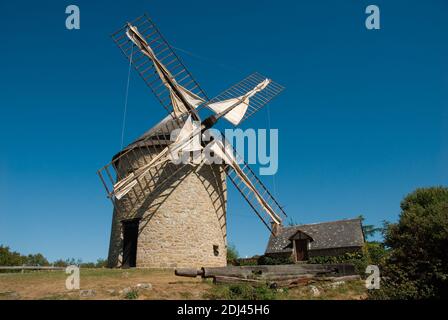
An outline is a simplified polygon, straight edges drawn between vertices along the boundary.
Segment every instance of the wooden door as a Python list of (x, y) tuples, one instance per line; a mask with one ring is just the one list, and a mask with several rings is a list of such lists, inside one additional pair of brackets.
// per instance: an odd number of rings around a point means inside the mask
[(296, 261), (303, 261), (308, 259), (308, 240), (295, 240), (295, 247)]

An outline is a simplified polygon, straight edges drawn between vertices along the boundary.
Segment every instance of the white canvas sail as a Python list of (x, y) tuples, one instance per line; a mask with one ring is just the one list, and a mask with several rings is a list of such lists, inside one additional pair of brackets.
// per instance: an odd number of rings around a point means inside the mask
[[(200, 154), (202, 149), (200, 142), (199, 136), (201, 132), (200, 124), (192, 120), (190, 115), (186, 121), (175, 140), (172, 144), (164, 149), (147, 164), (141, 167), (118, 182), (114, 186), (114, 196), (119, 200), (125, 195), (153, 168), (168, 161), (172, 161), (183, 156), (184, 153), (189, 152), (196, 152), (196, 154)], [(197, 158), (193, 158), (193, 161), (197, 161)]]
[(280, 224), (281, 220), (278, 216), (260, 194), (247, 176), (243, 171), (238, 164), (236, 159), (233, 154), (233, 150), (228, 144), (225, 148), (221, 141), (215, 140), (208, 145), (207, 144), (207, 148), (214, 152), (215, 156), (217, 156), (223, 160), (224, 162), (232, 167), (237, 175), (249, 189), (250, 189), (261, 206), (265, 211), (271, 218), (275, 223)]
[[(155, 69), (164, 85), (168, 88), (175, 115), (179, 117), (183, 114), (189, 111), (190, 107), (194, 109), (204, 102), (204, 100), (189, 90), (178, 84), (170, 72), (158, 59), (149, 45), (144, 38), (138, 31), (136, 27), (129, 25), (126, 35), (142, 52), (144, 54), (151, 59), (154, 65)], [(187, 107), (182, 100), (182, 99), (189, 105)]]
[[(271, 80), (266, 79), (260, 83), (256, 86), (250, 91), (243, 95), (239, 97), (225, 100), (206, 105), (211, 109), (217, 114), (224, 113), (224, 118), (234, 125), (238, 125), (244, 116), (250, 103), (249, 99), (257, 93), (261, 91), (266, 88), (269, 84)], [(227, 110), (231, 110), (226, 113)]]

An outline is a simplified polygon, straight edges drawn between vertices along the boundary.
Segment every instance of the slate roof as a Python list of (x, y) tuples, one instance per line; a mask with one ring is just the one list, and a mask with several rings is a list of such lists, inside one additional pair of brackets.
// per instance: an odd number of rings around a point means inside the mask
[(358, 218), (355, 219), (343, 220), (311, 224), (282, 227), (278, 235), (275, 237), (271, 235), (267, 246), (266, 253), (288, 253), (292, 251), (292, 244), (289, 238), (299, 231), (301, 231), (312, 237), (314, 241), (311, 244), (310, 250), (350, 247), (359, 247), (363, 245), (364, 241), (364, 236), (362, 231), (361, 220)]

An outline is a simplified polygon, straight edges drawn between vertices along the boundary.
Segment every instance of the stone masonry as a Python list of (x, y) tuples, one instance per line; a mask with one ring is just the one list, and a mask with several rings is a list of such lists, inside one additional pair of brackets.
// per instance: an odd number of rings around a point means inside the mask
[[(206, 165), (196, 166), (167, 163), (158, 171), (152, 170), (147, 179), (136, 187), (119, 201), (119, 209), (114, 209), (108, 261), (110, 267), (120, 267), (122, 259), (122, 221), (140, 218), (137, 250), (137, 267), (161, 268), (217, 266), (225, 266), (227, 250), (226, 235), (226, 186), (225, 173), (220, 165)], [(130, 168), (139, 168), (150, 160), (150, 150), (143, 148), (137, 148), (138, 150), (127, 155), (126, 161), (120, 160), (117, 169), (120, 175), (125, 176), (130, 172)], [(169, 176), (168, 181), (161, 186), (152, 183), (149, 176), (158, 177)]]

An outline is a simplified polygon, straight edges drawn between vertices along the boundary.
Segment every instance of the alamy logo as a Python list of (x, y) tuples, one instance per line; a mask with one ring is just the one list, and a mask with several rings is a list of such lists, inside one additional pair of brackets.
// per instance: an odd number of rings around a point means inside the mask
[(380, 271), (378, 266), (376, 265), (368, 265), (365, 272), (367, 274), (369, 274), (365, 281), (366, 288), (370, 290), (373, 289), (380, 289)]
[(169, 159), (175, 164), (199, 164), (203, 162), (207, 164), (242, 164), (244, 159), (248, 164), (259, 164), (259, 171), (260, 175), (274, 175), (278, 169), (278, 129), (273, 129), (269, 130), (263, 129), (248, 129), (244, 130), (240, 129), (225, 129), (224, 134), (224, 138), (219, 130), (211, 128), (201, 133), (200, 127), (200, 123), (193, 121), (193, 131), (184, 139), (182, 129), (176, 129), (171, 132), (171, 140), (173, 143), (170, 148), (169, 154)]
[(65, 24), (66, 28), (69, 30), (74, 30), (72, 29), (79, 30), (80, 28), (80, 10), (78, 6), (76, 5), (70, 5), (66, 7), (65, 14), (69, 14), (66, 19)]
[(65, 273), (69, 275), (66, 280), (66, 289), (69, 290), (76, 290), (80, 289), (80, 270), (78, 266), (74, 265), (71, 265), (67, 267), (66, 266)]
[(378, 30), (381, 28), (380, 25), (380, 10), (378, 6), (374, 5), (370, 5), (366, 7), (365, 13), (370, 15), (366, 18), (365, 23), (365, 25), (368, 30)]

